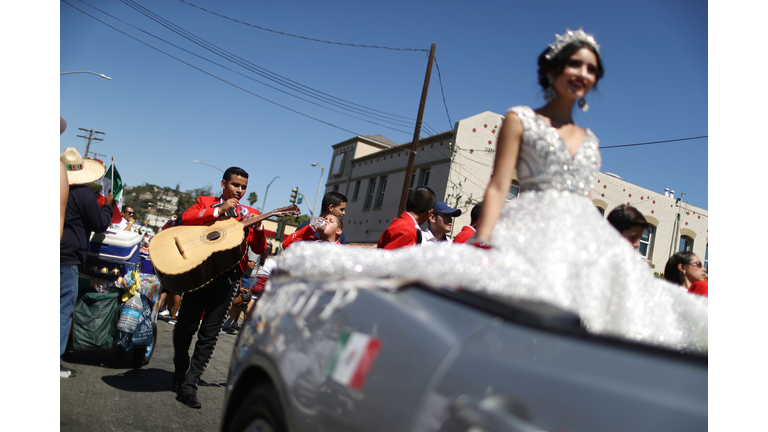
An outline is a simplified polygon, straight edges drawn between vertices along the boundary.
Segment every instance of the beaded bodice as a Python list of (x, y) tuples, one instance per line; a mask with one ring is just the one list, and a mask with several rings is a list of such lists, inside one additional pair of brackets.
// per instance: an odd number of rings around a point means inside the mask
[(524, 130), (517, 165), (517, 176), (522, 191), (541, 191), (551, 189), (570, 191), (588, 197), (601, 163), (598, 138), (590, 130), (586, 129), (587, 136), (580, 145), (576, 154), (572, 157), (557, 131), (528, 106), (515, 106), (508, 110), (517, 114), (522, 122)]

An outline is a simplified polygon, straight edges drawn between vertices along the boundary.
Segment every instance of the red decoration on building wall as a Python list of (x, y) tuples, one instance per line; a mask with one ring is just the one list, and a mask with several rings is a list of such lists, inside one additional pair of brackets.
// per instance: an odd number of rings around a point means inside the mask
[(607, 187), (607, 185), (603, 185), (604, 189), (608, 188)]
[(484, 124), (484, 128), (487, 128), (489, 126), (486, 124)]
[(476, 132), (476, 128), (473, 128), (472, 132)]
[(644, 196), (640, 196), (642, 197), (639, 199), (643, 200), (644, 198)]
[(488, 144), (491, 145), (492, 143), (491, 139), (490, 141), (489, 139)]
[(685, 222), (686, 227), (688, 224), (688, 222)]
[(602, 192), (601, 197), (604, 197), (606, 195), (603, 193)]
[(702, 218), (700, 217), (702, 216), (698, 216), (698, 219)]
[(654, 210), (651, 210), (651, 213), (654, 214)]
[(630, 202), (627, 202), (627, 205), (630, 205)]
[(631, 198), (632, 194), (631, 193), (627, 196)]
[(653, 200), (652, 203), (655, 204), (655, 202), (657, 201)]
[(470, 149), (470, 153), (473, 154), (474, 150), (472, 149)]

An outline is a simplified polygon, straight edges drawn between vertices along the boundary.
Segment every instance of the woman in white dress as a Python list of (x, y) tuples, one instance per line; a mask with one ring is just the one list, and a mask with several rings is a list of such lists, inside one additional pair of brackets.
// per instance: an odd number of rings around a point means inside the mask
[[(299, 277), (342, 276), (393, 277), (412, 279), (434, 284), (449, 284), (514, 298), (547, 302), (580, 315), (589, 332), (607, 334), (681, 350), (706, 351), (707, 299), (693, 296), (654, 276), (643, 259), (623, 237), (604, 220), (589, 198), (600, 164), (599, 141), (592, 131), (576, 126), (571, 114), (576, 103), (586, 112), (585, 97), (603, 75), (599, 46), (590, 34), (568, 30), (541, 54), (539, 61), (539, 81), (545, 91), (546, 104), (537, 110), (522, 105), (510, 108), (500, 132), (493, 172), (485, 197), (477, 233), (469, 244), (431, 244), (388, 251), (323, 245), (311, 242), (289, 250), (278, 259), (278, 268)], [(515, 169), (521, 190), (517, 198), (506, 201)]]

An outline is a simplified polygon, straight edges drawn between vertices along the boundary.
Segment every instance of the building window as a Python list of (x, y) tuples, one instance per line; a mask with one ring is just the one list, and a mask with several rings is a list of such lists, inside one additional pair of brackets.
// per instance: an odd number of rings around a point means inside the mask
[(337, 184), (338, 185), (334, 185), (333, 190), (333, 192), (338, 192), (339, 188), (339, 185)]
[(708, 273), (708, 243), (706, 246), (705, 252), (704, 263), (704, 267), (707, 273)]
[(334, 156), (332, 163), (331, 170), (331, 176), (341, 175), (343, 166), (345, 161), (346, 152), (338, 154)]
[(429, 182), (430, 174), (431, 170), (429, 169), (428, 169), (424, 171), (422, 177), (422, 181), (420, 182), (420, 186), (428, 186)]
[(642, 256), (646, 259), (650, 260), (652, 250), (653, 242), (655, 238), (655, 227), (650, 226), (645, 228), (640, 241), (640, 245), (638, 250), (641, 256)]
[(387, 177), (383, 177), (381, 181), (380, 190), (375, 206), (376, 208), (380, 208), (382, 206), (383, 202), (384, 195), (387, 182)]
[(374, 193), (375, 193), (376, 179), (372, 178), (373, 179), (369, 179), (369, 183), (367, 192), (366, 196), (367, 196), (363, 209), (368, 209), (370, 208), (373, 201)]
[(415, 178), (416, 176), (412, 174), (410, 179), (409, 190), (409, 191), (413, 190), (414, 186)]
[(355, 184), (352, 200), (357, 200), (361, 183), (361, 182), (359, 179)]
[(680, 241), (679, 248), (679, 252), (692, 252), (693, 248), (693, 240), (691, 237), (687, 236), (683, 235), (685, 236), (681, 236)]

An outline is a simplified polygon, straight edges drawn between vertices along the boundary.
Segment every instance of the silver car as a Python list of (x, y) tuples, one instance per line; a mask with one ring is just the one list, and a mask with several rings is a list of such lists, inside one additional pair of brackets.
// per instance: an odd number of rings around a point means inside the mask
[(708, 368), (706, 355), (678, 352), (585, 332), (578, 316), (542, 303), (511, 300), (449, 287), (432, 287), (399, 280), (357, 279), (304, 280), (275, 278), (241, 329), (231, 361), (221, 431), (425, 431), (574, 431), (706, 431), (708, 426)]

